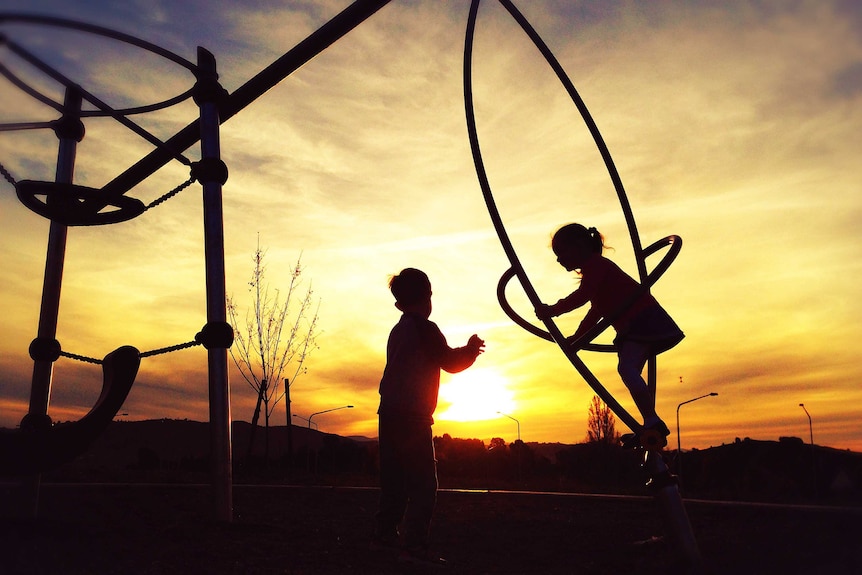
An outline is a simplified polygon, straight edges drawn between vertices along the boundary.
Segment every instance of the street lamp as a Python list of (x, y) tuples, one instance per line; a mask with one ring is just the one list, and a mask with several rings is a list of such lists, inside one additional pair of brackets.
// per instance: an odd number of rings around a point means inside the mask
[(809, 413), (802, 402), (798, 406), (802, 407), (805, 412), (807, 416), (809, 421), (810, 441), (810, 443), (812, 447), (812, 449), (814, 444), (813, 441), (813, 428), (812, 419)]
[(683, 402), (677, 405), (676, 415), (677, 437), (678, 441), (677, 458), (677, 474), (678, 480), (681, 484), (681, 471), (682, 467), (681, 462), (682, 457), (680, 427), (680, 417), (679, 415), (681, 406), (707, 397), (717, 396), (718, 392), (711, 392)]
[(520, 424), (519, 420), (511, 416), (500, 411), (497, 411), (497, 413), (512, 420), (516, 422), (517, 426), (517, 439), (519, 448), (516, 452), (516, 456), (518, 479), (518, 483), (520, 484), (522, 480), (521, 457), (521, 451), (520, 446), (522, 445), (520, 431)]
[(515, 418), (500, 411), (497, 411), (497, 413), (512, 420), (516, 422), (517, 426), (517, 438), (519, 442), (521, 440), (520, 429), (520, 421)]
[[(303, 420), (307, 422), (310, 429), (311, 424), (310, 420), (307, 418), (300, 416), (302, 415), (296, 414), (292, 414), (292, 417), (298, 418)], [(317, 427), (317, 423), (313, 424)]]
[(815, 454), (814, 450), (813, 433), (813, 427), (812, 418), (802, 402), (799, 405), (805, 412), (808, 418), (809, 422), (810, 444), (811, 448), (812, 472), (813, 488), (815, 500), (818, 499), (816, 468)]
[(318, 412), (313, 413), (309, 416), (308, 420), (308, 424), (309, 430), (311, 427), (312, 419), (315, 415), (319, 415), (321, 414), (339, 410), (344, 409), (349, 409), (355, 407), (352, 405), (348, 405), (339, 407), (325, 410)]
[[(309, 431), (311, 428), (313, 416), (322, 414), (343, 409), (352, 409), (354, 405), (346, 405), (341, 407), (333, 408), (317, 412), (311, 414), (307, 420)], [(310, 464), (310, 443), (307, 448), (306, 455), (307, 471), (311, 471)], [(317, 462), (318, 452), (319, 451), (315, 450), (315, 474), (317, 469)]]

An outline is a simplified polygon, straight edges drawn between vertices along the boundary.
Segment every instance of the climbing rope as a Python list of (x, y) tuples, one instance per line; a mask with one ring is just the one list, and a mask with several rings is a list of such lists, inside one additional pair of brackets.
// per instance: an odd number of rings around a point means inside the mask
[(1, 162), (0, 165), (0, 172), (3, 176), (11, 185), (15, 186), (16, 182), (11, 174), (5, 167)]
[(189, 186), (195, 181), (195, 177), (192, 174), (189, 179), (184, 182), (162, 196), (158, 198), (146, 206), (145, 211), (155, 207), (173, 197)]
[(140, 358), (155, 356), (164, 354), (201, 345), (203, 342), (193, 341), (188, 342), (171, 346), (140, 353)]
[[(212, 321), (205, 324), (192, 341), (139, 353), (140, 358), (155, 356), (202, 345), (207, 349), (222, 348), (228, 348), (232, 346), (234, 339), (234, 329), (229, 323)], [(96, 364), (103, 363), (99, 359), (63, 351), (61, 349), (58, 341), (37, 338), (31, 345), (31, 357), (52, 360), (58, 356), (62, 356), (79, 361)]]
[[(192, 341), (184, 343), (139, 353), (140, 358), (156, 356), (197, 346), (204, 343), (197, 341)], [(58, 355), (74, 360), (98, 365), (102, 365), (102, 360), (95, 358), (64, 351), (60, 351)]]

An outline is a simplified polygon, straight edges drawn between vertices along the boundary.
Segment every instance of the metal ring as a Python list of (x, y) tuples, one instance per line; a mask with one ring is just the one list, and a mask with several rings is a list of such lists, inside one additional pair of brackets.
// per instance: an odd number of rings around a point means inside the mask
[[(648, 281), (627, 301), (577, 340), (570, 342), (570, 348), (575, 351), (582, 350), (600, 352), (616, 352), (616, 346), (608, 344), (595, 344), (590, 342), (608, 328), (618, 316), (623, 313), (665, 273), (680, 251), (682, 243), (680, 236), (671, 235), (652, 244), (644, 250), (644, 257), (651, 255), (663, 247), (670, 246), (670, 248), (659, 263), (648, 276)], [(553, 342), (554, 338), (549, 331), (544, 330), (519, 315), (509, 303), (505, 294), (506, 285), (517, 275), (511, 267), (500, 278), (497, 289), (497, 297), (503, 311), (518, 325), (530, 333), (545, 340)]]

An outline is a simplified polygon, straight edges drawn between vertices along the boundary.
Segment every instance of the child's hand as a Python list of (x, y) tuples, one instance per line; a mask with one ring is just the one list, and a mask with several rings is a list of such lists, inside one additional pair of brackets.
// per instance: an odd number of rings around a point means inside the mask
[(536, 317), (541, 320), (547, 320), (555, 316), (553, 312), (552, 306), (545, 304), (541, 304), (535, 308)]
[(473, 349), (476, 355), (483, 353), (484, 349), (485, 342), (474, 333), (469, 339), (467, 345), (469, 348)]

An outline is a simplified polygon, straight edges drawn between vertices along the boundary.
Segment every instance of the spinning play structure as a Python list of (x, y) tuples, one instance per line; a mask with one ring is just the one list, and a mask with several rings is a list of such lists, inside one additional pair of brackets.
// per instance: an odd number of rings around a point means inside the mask
[[(472, 90), (472, 47), (480, 0), (472, 0), (467, 25), (464, 56), (464, 90), (467, 125), (475, 167), (488, 211), (502, 246), (511, 265), (499, 281), (497, 293), (501, 307), (514, 322), (534, 335), (556, 343), (586, 382), (615, 414), (635, 433), (644, 452), (644, 467), (651, 476), (649, 484), (660, 504), (665, 524), (681, 564), (690, 572), (699, 572), (701, 562), (696, 541), (692, 532), (675, 477), (671, 474), (660, 453), (665, 441), (655, 432), (646, 430), (629, 414), (598, 380), (578, 355), (580, 351), (615, 352), (613, 345), (595, 344), (591, 341), (600, 334), (663, 275), (680, 251), (683, 241), (677, 236), (669, 236), (643, 249), (632, 212), (621, 180), (608, 149), (585, 104), (559, 63), (538, 34), (510, 0), (499, 0), (539, 50), (567, 91), (589, 130), (604, 161), (624, 214), (636, 258), (641, 287), (625, 304), (575, 341), (568, 341), (551, 318), (545, 321), (547, 331), (537, 327), (517, 314), (506, 299), (506, 286), (514, 278), (518, 279), (531, 304), (537, 309), (542, 303), (521, 264), (507, 233), (493, 197), (482, 157), (474, 113)], [(647, 271), (646, 258), (667, 247), (666, 254), (651, 272)], [(656, 379), (656, 357), (648, 361), (648, 386), (654, 390)]]
[[(234, 332), (226, 320), (222, 187), (229, 173), (220, 157), (219, 126), (387, 4), (388, 0), (358, 0), (229, 95), (220, 85), (214, 55), (199, 47), (196, 64), (139, 39), (95, 26), (56, 18), (0, 13), (0, 24), (7, 22), (67, 28), (102, 36), (147, 50), (189, 70), (195, 81), (191, 89), (165, 102), (129, 110), (115, 110), (9, 39), (5, 39), (6, 47), (33, 67), (66, 87), (65, 102), (56, 104), (26, 84), (0, 63), (0, 73), (29, 95), (56, 109), (62, 115), (58, 120), (38, 125), (6, 125), (3, 130), (52, 128), (60, 141), (55, 182), (18, 181), (3, 167), (2, 172), (25, 206), (51, 221), (38, 331), (29, 351), (34, 364), (29, 411), (18, 430), (0, 434), (0, 469), (5, 474), (37, 474), (78, 456), (105, 429), (121, 407), (134, 382), (142, 357), (202, 344), (208, 351), (212, 474), (217, 518), (232, 521), (232, 474), (227, 356)], [(201, 184), (203, 192), (207, 314), (206, 323), (192, 342), (144, 353), (124, 345), (100, 360), (64, 353), (56, 335), (67, 231), (71, 227), (115, 224), (135, 218), (196, 182)], [(591, 343), (616, 318), (608, 317), (577, 342), (569, 342), (550, 319), (543, 330), (518, 315), (506, 300), (506, 287), (515, 277), (534, 307), (541, 302), (515, 252), (494, 201), (482, 159), (473, 108), (472, 81), (473, 38), (480, 0), (471, 0), (464, 51), (464, 89), (467, 129), (479, 182), (492, 222), (511, 266), (500, 279), (497, 296), (503, 309), (515, 323), (537, 336), (557, 344), (587, 384), (639, 438), (651, 487), (660, 505), (668, 533), (680, 560), (692, 572), (699, 572), (699, 554), (675, 480), (662, 460), (660, 439), (646, 431), (595, 378), (579, 355), (582, 351), (611, 352), (614, 346)], [(668, 268), (682, 247), (680, 237), (669, 236), (643, 249), (623, 186), (606, 146), (582, 99), (544, 42), (510, 0), (499, 0), (537, 47), (568, 92), (595, 141), (613, 183), (628, 226), (643, 291), (648, 291)], [(152, 151), (99, 189), (73, 184), (75, 146), (84, 137), (83, 118), (108, 115), (153, 145)], [(62, 355), (103, 365), (103, 392), (89, 413), (77, 422), (52, 426), (48, 408), (54, 363)], [(165, 141), (161, 141), (132, 121), (129, 116), (170, 106), (191, 97), (199, 107), (199, 118)], [(190, 178), (148, 206), (125, 194), (172, 160), (189, 166)], [(666, 248), (666, 253), (652, 271), (647, 271), (646, 258)], [(200, 159), (192, 162), (183, 154), (200, 140)], [(654, 388), (656, 369), (655, 358), (648, 363), (649, 385)], [(97, 111), (81, 111), (85, 101)]]

